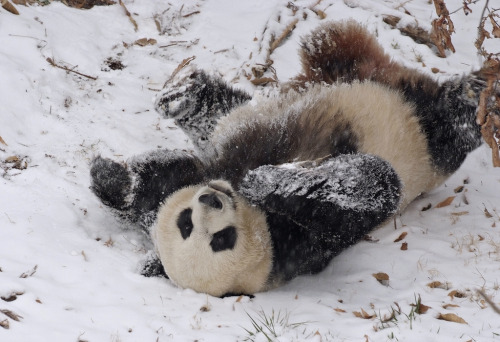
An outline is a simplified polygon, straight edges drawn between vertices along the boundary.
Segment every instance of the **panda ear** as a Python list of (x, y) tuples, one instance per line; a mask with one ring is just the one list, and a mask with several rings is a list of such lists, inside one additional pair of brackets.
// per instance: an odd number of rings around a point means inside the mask
[(259, 206), (276, 220), (281, 216), (284, 222), (290, 220), (317, 236), (337, 236), (339, 242), (359, 238), (391, 216), (397, 211), (401, 195), (401, 183), (394, 169), (385, 161), (375, 156), (363, 154), (350, 154), (322, 160), (320, 166), (315, 163), (296, 163), (295, 167), (266, 165), (258, 168), (247, 173), (239, 189), (240, 193), (253, 203)]

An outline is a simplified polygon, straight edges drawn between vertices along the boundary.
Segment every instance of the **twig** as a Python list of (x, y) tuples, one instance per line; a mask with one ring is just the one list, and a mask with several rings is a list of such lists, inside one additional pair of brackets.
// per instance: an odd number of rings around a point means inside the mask
[(170, 77), (165, 83), (164, 87), (180, 72), (183, 68), (190, 64), (190, 62), (194, 60), (196, 57), (197, 56), (192, 56), (183, 60), (177, 67), (173, 72)]
[(498, 308), (494, 302), (481, 290), (477, 290), (477, 293), (481, 295), (484, 299), (491, 307), (497, 314), (500, 314), (500, 308)]
[(122, 1), (123, 0), (119, 0), (119, 4), (121, 5), (125, 12), (125, 13), (129, 18), (129, 19), (133, 25), (135, 31), (138, 31), (138, 27), (137, 23), (133, 18), (131, 14), (128, 10), (125, 5)]
[(276, 48), (282, 43), (285, 38), (287, 38), (290, 33), (294, 30), (297, 23), (298, 23), (299, 19), (295, 19), (289, 24), (278, 38), (272, 40), (270, 45), (269, 54), (270, 56)]
[(70, 69), (67, 67), (56, 64), (52, 58), (48, 57), (46, 60), (47, 62), (53, 66), (64, 70), (68, 72), (72, 72), (79, 75), (93, 80), (97, 80), (97, 77), (90, 76), (79, 72), (72, 69)]
[(196, 11), (189, 13), (185, 15), (182, 15), (182, 17), (186, 18), (193, 15), (198, 14), (201, 12), (199, 11)]

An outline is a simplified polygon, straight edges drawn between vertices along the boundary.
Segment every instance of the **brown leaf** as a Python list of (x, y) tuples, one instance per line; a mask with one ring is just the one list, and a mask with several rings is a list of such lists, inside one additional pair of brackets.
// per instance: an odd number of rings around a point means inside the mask
[(460, 317), (455, 314), (451, 313), (446, 313), (448, 314), (440, 314), (438, 317), (438, 319), (447, 321), (452, 322), (463, 324), (467, 324), (467, 323), (464, 319)]
[(464, 190), (464, 186), (462, 185), (461, 185), (456, 188), (454, 190), (455, 193), (460, 193)]
[(10, 328), (9, 321), (6, 319), (2, 321), (0, 321), (0, 327), (5, 328), (3, 329), (8, 329)]
[(425, 314), (431, 307), (421, 303), (417, 305), (415, 304), (410, 304), (410, 306), (415, 307), (416, 307), (416, 312), (419, 314)]
[(493, 28), (492, 33), (495, 38), (500, 38), (500, 27), (496, 22), (493, 17), (493, 13), (492, 12), (489, 16), (491, 24), (492, 24)]
[(500, 38), (500, 27), (498, 26), (496, 26), (492, 31), (493, 36), (496, 38)]
[(459, 291), (455, 290), (451, 291), (448, 295), (453, 301), (453, 298), (463, 298), (467, 296), (463, 293)]
[(137, 40), (133, 43), (136, 45), (142, 46), (143, 47), (149, 45), (156, 45), (157, 41), (155, 39), (149, 38), (142, 38)]
[(9, 156), (11, 157), (7, 157), (5, 160), (6, 163), (14, 163), (19, 161), (19, 157), (17, 156)]
[(432, 73), (436, 74), (440, 72), (440, 69), (435, 67), (432, 67), (431, 69)]
[(374, 278), (382, 284), (382, 285), (387, 286), (389, 285), (389, 277), (386, 273), (380, 272), (378, 273), (372, 274)]
[(400, 249), (404, 251), (408, 250), (408, 244), (407, 242), (403, 242)]
[(342, 309), (338, 308), (334, 308), (334, 311), (341, 313), (345, 313), (346, 311)]
[(369, 315), (366, 311), (361, 308), (361, 312), (354, 311), (353, 313), (356, 317), (364, 319), (371, 319), (377, 316), (375, 315)]
[(493, 217), (485, 207), (484, 212), (485, 216), (488, 218), (492, 218)]
[(424, 314), (432, 307), (422, 304), (420, 304), (417, 309), (417, 313), (420, 314)]
[(269, 77), (264, 77), (260, 78), (256, 78), (252, 80), (251, 79), (251, 83), (257, 86), (258, 85), (265, 85), (263, 84), (278, 82), (274, 79)]
[(459, 305), (455, 304), (444, 304), (442, 307), (445, 309), (447, 309), (451, 307), (453, 308), (456, 307), (460, 307)]
[(432, 282), (427, 284), (428, 287), (433, 288), (438, 288), (447, 290), (449, 288), (449, 284), (447, 283), (442, 283), (439, 281), (434, 281)]
[(12, 311), (8, 310), (0, 310), (3, 314), (15, 321), (20, 321), (23, 317), (17, 314)]
[(8, 146), (6, 142), (5, 142), (1, 136), (0, 137), (0, 143), (4, 145)]
[(452, 203), (455, 197), (456, 196), (451, 196), (449, 197), (443, 201), (437, 204), (436, 207), (436, 208), (440, 208), (448, 206)]
[(395, 243), (398, 242), (402, 241), (407, 235), (409, 233), (405, 232), (402, 232), (404, 233), (401, 233), (399, 237), (395, 240), (394, 241)]
[(2, 6), (3, 8), (8, 11), (12, 13), (12, 14), (19, 15), (19, 13), (15, 7), (7, 0), (3, 0), (2, 2), (1, 0)]

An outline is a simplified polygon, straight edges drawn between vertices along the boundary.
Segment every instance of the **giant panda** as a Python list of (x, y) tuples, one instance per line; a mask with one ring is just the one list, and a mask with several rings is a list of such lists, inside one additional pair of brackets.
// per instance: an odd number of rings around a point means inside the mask
[(245, 103), (249, 96), (200, 71), (195, 71), (161, 96), (157, 103), (159, 111), (175, 120), (199, 147), (197, 152), (159, 150), (136, 157), (123, 164), (98, 156), (91, 163), (91, 190), (120, 217), (143, 226), (153, 241), (157, 258), (145, 265), (144, 274), (164, 273), (178, 286), (213, 295), (252, 294), (277, 287), (299, 275), (317, 273), (324, 269), (335, 255), (402, 210), (420, 194), (438, 186), (461, 165), (467, 155), (481, 144), (480, 127), (474, 122), (479, 94), (486, 85), (479, 72), (475, 72), (440, 84), (420, 71), (407, 68), (391, 60), (364, 27), (352, 21), (325, 23), (303, 39), (301, 53), (303, 72), (284, 86), (279, 96), (254, 103)]

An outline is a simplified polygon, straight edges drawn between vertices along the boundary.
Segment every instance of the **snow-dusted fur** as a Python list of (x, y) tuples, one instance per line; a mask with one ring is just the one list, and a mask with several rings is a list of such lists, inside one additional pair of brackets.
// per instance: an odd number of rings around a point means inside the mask
[[(301, 54), (304, 72), (286, 85), (283, 95), (256, 104), (239, 107), (220, 119), (208, 141), (195, 156), (185, 152), (163, 151), (134, 159), (128, 166), (98, 157), (92, 164), (92, 188), (101, 199), (124, 217), (148, 227), (160, 204), (165, 198), (152, 236), (166, 271), (177, 284), (216, 295), (231, 293), (253, 293), (271, 288), (302, 274), (321, 272), (335, 255), (403, 208), (418, 195), (438, 185), (459, 167), (468, 153), (481, 144), (480, 129), (474, 122), (479, 93), (485, 84), (475, 73), (440, 84), (424, 74), (391, 61), (372, 36), (361, 26), (353, 22), (323, 24), (303, 40)], [(182, 108), (181, 115), (189, 125), (179, 124), (192, 136), (201, 137), (195, 130), (202, 128), (201, 136), (208, 135), (213, 128), (211, 121), (247, 98), (220, 81), (210, 81), (208, 88), (200, 82), (188, 82), (187, 86), (174, 89), (169, 85), (158, 101), (163, 109)], [(272, 253), (271, 264), (257, 261), (263, 250)], [(186, 99), (198, 105), (179, 107), (179, 99)], [(259, 237), (250, 242), (247, 232), (252, 230)], [(271, 243), (264, 233), (264, 216)], [(255, 275), (255, 282), (244, 277)], [(203, 74), (195, 73), (193, 78), (197, 79)], [(247, 260), (255, 260), (247, 268)], [(235, 279), (245, 279), (245, 285)]]
[(167, 83), (157, 100), (155, 106), (158, 112), (169, 118), (174, 118), (177, 125), (182, 128), (191, 139), (192, 142), (200, 149), (205, 148), (210, 134), (216, 125), (217, 119), (228, 113), (231, 109), (240, 105), (252, 98), (246, 93), (229, 86), (221, 79), (207, 74), (203, 71), (197, 70), (193, 71), (189, 68), (183, 71), (171, 82)]

